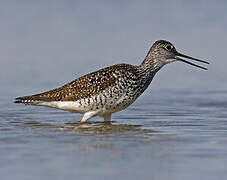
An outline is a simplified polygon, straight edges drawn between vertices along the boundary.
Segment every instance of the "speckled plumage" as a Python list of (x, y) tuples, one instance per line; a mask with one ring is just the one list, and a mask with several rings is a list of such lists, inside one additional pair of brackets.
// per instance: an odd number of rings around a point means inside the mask
[(94, 116), (98, 115), (104, 117), (105, 120), (111, 120), (111, 113), (117, 112), (124, 109), (134, 102), (144, 91), (148, 87), (156, 73), (161, 67), (170, 62), (164, 62), (171, 54), (166, 53), (166, 47), (170, 46), (172, 50), (172, 53), (176, 51), (173, 45), (167, 41), (161, 40), (155, 42), (148, 53), (144, 61), (139, 66), (135, 66), (128, 64), (119, 64), (104, 68), (81, 77), (61, 87), (43, 93), (22, 97), (16, 98), (16, 103), (21, 103), (33, 105), (46, 106), (83, 114), (84, 115), (81, 121), (83, 122)]

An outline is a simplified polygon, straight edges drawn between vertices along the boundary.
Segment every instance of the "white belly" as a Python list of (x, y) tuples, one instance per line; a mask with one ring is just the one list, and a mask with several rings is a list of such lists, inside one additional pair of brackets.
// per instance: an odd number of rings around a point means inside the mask
[(105, 94), (101, 94), (87, 98), (75, 101), (53, 101), (49, 102), (39, 101), (32, 103), (33, 105), (44, 106), (61, 109), (64, 110), (76, 113), (81, 113), (83, 114), (90, 111), (95, 111), (99, 112), (98, 114), (102, 116), (104, 114), (112, 113), (120, 111), (124, 109), (134, 102), (136, 98), (130, 97), (132, 98), (127, 97), (124, 92), (123, 92), (119, 94), (112, 94), (110, 97), (110, 93), (108, 91), (104, 91)]
[(109, 113), (112, 113), (120, 111), (124, 109), (132, 103), (122, 103), (122, 99), (124, 98), (120, 98), (118, 101), (112, 102), (107, 102), (107, 103), (102, 105), (98, 104), (91, 103), (90, 105), (86, 104), (81, 104), (81, 102), (77, 101), (58, 101), (46, 102), (42, 101), (38, 102), (34, 102), (33, 105), (50, 107), (72, 112), (77, 113), (81, 113), (83, 114), (89, 111), (91, 111), (96, 110), (100, 112), (99, 114), (101, 115)]
[(46, 102), (40, 101), (42, 102), (37, 102), (32, 105), (34, 105), (43, 106), (55, 108), (60, 109), (67, 111), (78, 113), (84, 113), (86, 112), (86, 108), (85, 110), (80, 104), (79, 101), (56, 101)]

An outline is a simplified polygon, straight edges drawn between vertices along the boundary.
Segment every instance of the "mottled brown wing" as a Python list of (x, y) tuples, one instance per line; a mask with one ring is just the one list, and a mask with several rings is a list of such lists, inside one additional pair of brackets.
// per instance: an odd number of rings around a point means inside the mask
[(129, 68), (133, 68), (133, 66), (132, 65), (124, 64), (119, 64), (104, 68), (92, 73), (88, 74), (77, 79), (59, 88), (54, 89), (46, 92), (30, 96), (28, 96), (17, 98), (17, 103), (23, 102), (42, 101), (76, 101), (80, 99), (86, 98), (96, 94), (111, 86), (114, 86), (118, 78), (119, 77), (123, 75)]

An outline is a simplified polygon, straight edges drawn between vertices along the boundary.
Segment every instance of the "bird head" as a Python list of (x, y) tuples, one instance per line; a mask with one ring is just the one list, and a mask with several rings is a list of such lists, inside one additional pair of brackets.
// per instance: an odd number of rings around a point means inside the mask
[(182, 59), (182, 57), (185, 58), (202, 63), (209, 64), (209, 62), (194, 58), (183, 54), (179, 53), (173, 45), (173, 44), (168, 41), (162, 40), (157, 40), (152, 46), (147, 56), (149, 59), (149, 57), (155, 61), (155, 64), (159, 64), (161, 66), (172, 62), (179, 61), (186, 63), (199, 68), (204, 69), (206, 70), (207, 68), (193, 63), (188, 61), (184, 59)]

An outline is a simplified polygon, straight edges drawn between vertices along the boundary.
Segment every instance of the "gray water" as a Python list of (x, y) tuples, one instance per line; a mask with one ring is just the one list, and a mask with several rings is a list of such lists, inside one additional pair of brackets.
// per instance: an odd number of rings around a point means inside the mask
[(103, 123), (102, 119), (98, 117), (90, 120), (88, 124), (82, 125), (78, 123), (81, 117), (81, 115), (71, 113), (55, 109), (41, 107), (27, 106), (12, 103), (12, 97), (5, 97), (0, 99), (0, 171), (1, 179), (6, 180), (11, 179), (24, 180), (49, 179), (47, 180), (70, 179), (77, 179), (86, 180), (90, 179), (99, 180), (106, 179), (110, 180), (123, 179), (159, 179), (178, 180), (204, 179), (208, 180), (213, 179), (227, 179), (227, 91), (209, 91), (205, 92), (193, 91), (156, 91), (151, 93), (147, 93), (136, 102), (124, 111), (114, 114), (112, 120), (112, 124)]

